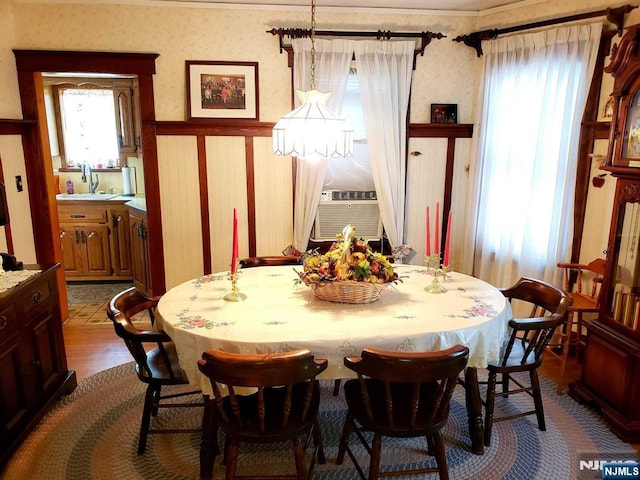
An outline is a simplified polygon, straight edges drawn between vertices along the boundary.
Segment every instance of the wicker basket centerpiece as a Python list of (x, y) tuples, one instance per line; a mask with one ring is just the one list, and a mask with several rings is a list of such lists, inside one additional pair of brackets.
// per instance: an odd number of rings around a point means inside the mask
[(367, 241), (357, 238), (355, 234), (355, 226), (347, 225), (338, 239), (324, 255), (314, 251), (305, 253), (303, 261), (303, 271), (298, 273), (301, 282), (311, 287), (316, 297), (320, 299), (333, 302), (359, 304), (374, 302), (379, 299), (382, 291), (389, 283), (397, 281), (398, 277), (388, 259), (382, 254), (373, 252), (369, 247)]

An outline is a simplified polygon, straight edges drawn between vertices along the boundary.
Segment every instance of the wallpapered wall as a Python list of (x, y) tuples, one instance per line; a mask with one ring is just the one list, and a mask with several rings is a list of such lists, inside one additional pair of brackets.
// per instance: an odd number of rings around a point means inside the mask
[[(156, 120), (181, 120), (186, 119), (185, 60), (259, 61), (260, 121), (274, 121), (289, 110), (291, 87), (286, 55), (279, 53), (277, 38), (264, 32), (274, 27), (309, 26), (309, 9), (274, 10), (205, 8), (191, 4), (181, 7), (45, 3), (16, 0), (0, 3), (0, 17), (4, 20), (0, 33), (0, 82), (5, 93), (0, 98), (0, 118), (21, 118), (13, 49), (44, 49), (149, 52), (159, 53), (154, 81)], [(426, 122), (429, 103), (457, 103), (459, 123), (474, 123), (475, 94), (481, 63), (474, 50), (451, 40), (458, 35), (483, 28), (498, 27), (607, 7), (609, 2), (592, 0), (542, 1), (523, 1), (524, 7), (502, 11), (498, 9), (478, 16), (427, 14), (372, 13), (368, 10), (353, 16), (320, 7), (317, 12), (317, 28), (343, 30), (431, 31), (444, 33), (448, 38), (434, 41), (427, 47), (424, 57), (418, 57), (412, 85), (411, 122)], [(201, 272), (199, 199), (194, 195), (197, 173), (192, 139), (177, 137), (159, 138), (159, 160), (168, 287)], [(214, 270), (225, 269), (230, 247), (225, 211), (242, 202), (243, 171), (237, 163), (244, 161), (244, 146), (229, 140), (207, 140), (209, 183), (213, 189), (223, 173), (231, 175), (230, 180), (222, 183), (218, 197), (210, 199), (212, 211), (212, 253)], [(442, 198), (446, 141), (439, 139), (421, 139), (410, 142), (409, 151), (421, 151), (423, 155), (410, 158), (406, 241), (416, 248), (417, 258), (423, 258), (424, 204), (433, 204)], [(277, 254), (280, 246), (291, 240), (289, 233), (273, 240), (270, 222), (290, 230), (291, 191), (285, 187), (275, 196), (268, 186), (278, 189), (291, 170), (285, 158), (273, 160), (262, 140), (255, 144), (257, 176), (273, 171), (267, 165), (275, 165), (275, 177), (255, 178), (262, 183), (257, 197), (268, 204), (257, 211), (258, 254)], [(466, 167), (470, 161), (472, 140), (457, 140), (456, 163), (452, 210), (460, 212), (467, 208)], [(34, 261), (33, 244), (28, 225), (13, 232), (18, 256), (25, 261)], [(12, 218), (29, 218), (28, 196), (24, 193), (8, 192)], [(5, 178), (12, 178), (21, 167), (22, 159), (0, 143)], [(461, 212), (454, 224), (452, 259), (456, 258), (456, 235), (464, 231)], [(177, 266), (170, 259), (185, 255), (185, 242), (190, 242), (186, 261)], [(240, 256), (247, 253), (247, 237), (240, 247)], [(608, 231), (608, 218), (605, 226), (595, 225), (596, 231)], [(246, 231), (246, 223), (239, 228)]]
[[(279, 53), (277, 38), (264, 32), (274, 27), (291, 26), (309, 27), (309, 12), (304, 7), (293, 11), (178, 7), (152, 7), (109, 5), (81, 5), (13, 3), (15, 35), (12, 47), (156, 52), (160, 54), (154, 85), (156, 96), (156, 115), (158, 120), (181, 120), (185, 118), (185, 60), (221, 60), (258, 61), (260, 65), (260, 99), (261, 121), (275, 121), (290, 104), (290, 75), (285, 55)], [(319, 28), (418, 31), (424, 30), (441, 31), (450, 36), (473, 29), (474, 20), (469, 18), (425, 15), (383, 15), (367, 13), (347, 16), (349, 23), (345, 23), (345, 15), (319, 9), (316, 16)], [(451, 62), (452, 58), (472, 60), (473, 54), (465, 47), (447, 40), (439, 40), (429, 47), (426, 56), (419, 60), (419, 67), (433, 79), (458, 78), (472, 80), (474, 62), (463, 61)], [(423, 111), (428, 99), (436, 101), (467, 101), (462, 111), (470, 120), (469, 96), (473, 89), (472, 81), (459, 82), (462, 92), (446, 81), (434, 81), (430, 86), (431, 91), (420, 93), (414, 103), (416, 110)]]

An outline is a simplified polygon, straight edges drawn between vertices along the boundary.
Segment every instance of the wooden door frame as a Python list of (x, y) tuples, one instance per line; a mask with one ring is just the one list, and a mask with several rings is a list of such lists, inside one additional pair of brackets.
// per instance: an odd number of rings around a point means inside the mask
[[(39, 264), (48, 265), (61, 261), (61, 253), (51, 156), (49, 148), (42, 79), (42, 72), (65, 72), (133, 74), (138, 76), (139, 84), (141, 123), (141, 139), (144, 156), (145, 195), (148, 213), (150, 258), (155, 259), (150, 265), (153, 293), (158, 296), (166, 290), (160, 202), (153, 82), (155, 71), (155, 59), (160, 55), (155, 53), (129, 53), (40, 50), (12, 50), (15, 56), (22, 110), (24, 120), (34, 122), (35, 128), (28, 129), (22, 138), (34, 236), (36, 259)], [(58, 285), (66, 298), (66, 289), (63, 270), (58, 270)]]

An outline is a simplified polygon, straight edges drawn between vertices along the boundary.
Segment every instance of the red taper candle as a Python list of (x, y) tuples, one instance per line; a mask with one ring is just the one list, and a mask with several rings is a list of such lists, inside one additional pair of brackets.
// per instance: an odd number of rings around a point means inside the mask
[(436, 203), (435, 222), (435, 232), (434, 234), (435, 238), (435, 242), (434, 249), (436, 254), (440, 253), (439, 231), (440, 227), (440, 219), (439, 206), (439, 202)]
[(430, 210), (428, 205), (426, 208), (426, 256), (430, 256), (431, 255), (430, 232)]
[(443, 265), (445, 266), (449, 266), (450, 241), (451, 239), (452, 217), (452, 212), (450, 211), (448, 215), (448, 219), (447, 226), (445, 242), (444, 258)]
[(234, 208), (233, 213), (233, 242), (232, 246), (231, 269), (231, 274), (236, 274), (236, 269), (238, 254), (238, 240), (237, 219), (237, 215), (236, 208)]

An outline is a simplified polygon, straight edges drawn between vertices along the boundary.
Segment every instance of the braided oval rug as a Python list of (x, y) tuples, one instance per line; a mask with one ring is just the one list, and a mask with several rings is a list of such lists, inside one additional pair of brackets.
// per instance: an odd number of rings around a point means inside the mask
[[(135, 376), (133, 362), (106, 370), (81, 381), (75, 391), (57, 404), (9, 460), (0, 477), (7, 480), (121, 480), (128, 479), (173, 480), (198, 478), (199, 434), (149, 435), (145, 455), (136, 455), (139, 424), (145, 387)], [(580, 459), (637, 459), (635, 450), (612, 434), (597, 413), (577, 403), (567, 395), (556, 396), (554, 383), (542, 377), (547, 431), (539, 432), (534, 415), (494, 424), (491, 446), (481, 456), (470, 453), (464, 391), (459, 385), (454, 393), (449, 420), (444, 430), (445, 445), (451, 479), (495, 480), (500, 479), (564, 479), (601, 478), (601, 474), (581, 467)], [(334, 463), (345, 414), (345, 403), (341, 396), (333, 397), (331, 393), (333, 382), (322, 383), (322, 397), (320, 419), (327, 461), (326, 465), (316, 465), (312, 473), (315, 480), (355, 480), (357, 476), (349, 457), (340, 466)], [(293, 456), (288, 444), (241, 446), (238, 474), (264, 474), (294, 472)], [(425, 438), (407, 439), (383, 438), (383, 470), (435, 462), (425, 454)], [(163, 409), (155, 420), (165, 427), (199, 427), (203, 408), (190, 409)], [(496, 414), (531, 409), (529, 395), (516, 395), (496, 404)], [(213, 478), (224, 478), (224, 469), (217, 456)], [(355, 453), (367, 467), (367, 454), (358, 446)], [(439, 478), (434, 475), (401, 477), (408, 479)], [(350, 445), (357, 446), (354, 435)]]

